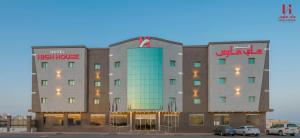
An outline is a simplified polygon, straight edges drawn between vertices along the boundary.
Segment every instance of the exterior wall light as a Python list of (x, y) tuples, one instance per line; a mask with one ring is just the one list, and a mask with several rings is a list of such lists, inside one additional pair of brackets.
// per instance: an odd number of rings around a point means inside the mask
[(96, 79), (98, 79), (99, 81), (100, 77), (100, 72), (96, 72)]
[(100, 96), (100, 90), (98, 88), (96, 91), (96, 96)]
[(61, 95), (61, 89), (56, 89), (56, 95), (59, 96)]
[(193, 97), (198, 97), (199, 96), (198, 93), (198, 89), (193, 89)]
[(61, 72), (62, 71), (58, 70), (56, 72), (56, 77), (59, 78), (61, 77)]
[(236, 90), (235, 95), (240, 95), (240, 88), (236, 88), (235, 90), (235, 92)]
[(238, 67), (235, 68), (235, 73), (236, 75), (240, 75), (240, 68)]
[(196, 78), (198, 77), (198, 73), (200, 73), (196, 70), (193, 70), (193, 77)]

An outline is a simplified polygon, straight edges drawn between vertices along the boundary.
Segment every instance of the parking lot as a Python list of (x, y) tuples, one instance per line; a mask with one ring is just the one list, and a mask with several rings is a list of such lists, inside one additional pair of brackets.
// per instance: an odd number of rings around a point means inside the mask
[[(68, 138), (66, 137), (75, 138), (215, 138), (228, 137), (232, 137), (230, 136), (217, 136), (210, 134), (100, 134), (102, 133), (96, 134), (89, 133), (79, 134), (81, 133), (73, 134), (51, 133), (17, 133), (19, 134), (0, 133), (0, 137), (3, 138), (53, 138)], [(298, 135), (294, 136), (280, 136), (272, 135), (270, 136), (262, 135), (258, 137), (262, 138), (272, 137), (279, 138), (296, 137), (300, 137), (299, 133)], [(251, 137), (253, 136), (232, 136), (235, 138)]]

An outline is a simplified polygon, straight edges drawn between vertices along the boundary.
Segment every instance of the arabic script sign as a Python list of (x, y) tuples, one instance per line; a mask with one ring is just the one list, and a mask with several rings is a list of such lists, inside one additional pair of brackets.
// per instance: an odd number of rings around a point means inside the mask
[(251, 45), (245, 48), (247, 49), (243, 50), (241, 49), (243, 48), (235, 48), (232, 46), (229, 47), (229, 49), (224, 49), (218, 52), (216, 52), (216, 55), (219, 56), (224, 56), (229, 57), (233, 55), (243, 55), (243, 54), (248, 56), (256, 54), (256, 55), (260, 55), (263, 54), (263, 49), (261, 48), (257, 48), (259, 49), (254, 50), (253, 45)]

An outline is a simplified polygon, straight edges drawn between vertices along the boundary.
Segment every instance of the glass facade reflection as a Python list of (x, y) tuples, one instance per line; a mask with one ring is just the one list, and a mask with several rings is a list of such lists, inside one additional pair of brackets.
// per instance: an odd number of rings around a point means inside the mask
[(127, 50), (128, 61), (127, 66), (127, 104), (129, 110), (131, 109), (136, 110), (134, 109), (158, 110), (162, 108), (163, 102), (163, 48), (133, 48)]

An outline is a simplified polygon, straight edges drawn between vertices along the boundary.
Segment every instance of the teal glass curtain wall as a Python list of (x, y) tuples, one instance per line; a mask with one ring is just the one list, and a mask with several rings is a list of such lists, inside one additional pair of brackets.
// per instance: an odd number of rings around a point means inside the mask
[(127, 50), (127, 56), (128, 61), (127, 66), (127, 106), (129, 110), (160, 110), (163, 105), (163, 48), (133, 48)]

